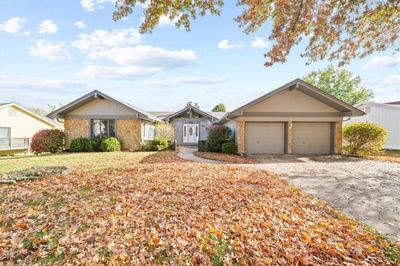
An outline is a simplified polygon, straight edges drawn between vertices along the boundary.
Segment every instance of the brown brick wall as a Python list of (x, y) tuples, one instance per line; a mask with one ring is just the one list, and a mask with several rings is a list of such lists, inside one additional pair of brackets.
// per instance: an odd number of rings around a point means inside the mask
[(245, 121), (237, 121), (236, 124), (237, 134), (237, 138), (238, 152), (241, 153), (245, 153)]
[(66, 136), (66, 144), (65, 146), (68, 150), (72, 139), (80, 137), (89, 137), (89, 119), (78, 119), (66, 118), (64, 121), (64, 129)]
[(141, 149), (140, 148), (141, 140), (141, 120), (139, 119), (117, 119), (116, 122), (116, 134), (118, 139), (122, 141), (123, 146), (122, 149), (124, 150), (128, 150), (132, 151)]
[(342, 121), (335, 123), (335, 134), (334, 139), (335, 143), (334, 152), (336, 154), (342, 154)]

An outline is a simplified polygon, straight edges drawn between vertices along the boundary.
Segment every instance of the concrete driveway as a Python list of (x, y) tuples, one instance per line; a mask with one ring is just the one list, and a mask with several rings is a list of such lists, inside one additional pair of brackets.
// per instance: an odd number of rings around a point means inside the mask
[(255, 156), (260, 163), (251, 166), (254, 167), (269, 170), (279, 174), (293, 184), (298, 186), (317, 197), (328, 202), (345, 213), (375, 228), (379, 231), (386, 234), (394, 240), (400, 242), (400, 164), (336, 156), (306, 158), (291, 156)]

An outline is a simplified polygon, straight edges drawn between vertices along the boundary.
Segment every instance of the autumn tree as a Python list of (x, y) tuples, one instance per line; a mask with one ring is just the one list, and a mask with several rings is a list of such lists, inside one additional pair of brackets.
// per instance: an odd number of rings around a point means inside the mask
[[(399, 0), (374, 0), (347, 1), (329, 0), (325, 1), (311, 0), (265, 0), (261, 1), (247, 0), (238, 0), (238, 5), (244, 7), (242, 14), (235, 18), (239, 26), (248, 34), (255, 32), (268, 22), (272, 24), (272, 29), (268, 37), (273, 44), (269, 50), (264, 54), (266, 58), (265, 66), (270, 66), (276, 63), (281, 63), (285, 62), (289, 53), (293, 47), (301, 41), (305, 41), (307, 45), (301, 56), (306, 58), (308, 63), (324, 59), (332, 61), (337, 61), (339, 66), (347, 63), (354, 58), (362, 58), (373, 53), (383, 51), (389, 48), (399, 49), (400, 9)], [(175, 22), (177, 27), (184, 27), (188, 32), (191, 27), (191, 22), (199, 16), (212, 15), (220, 15), (225, 0), (168, 1), (162, 0), (117, 0), (116, 9), (113, 15), (113, 20), (120, 20), (134, 12), (135, 7), (143, 7), (144, 19), (140, 27), (141, 33), (152, 32), (162, 17), (166, 17)]]
[(325, 92), (336, 97), (341, 100), (350, 104), (354, 105), (358, 103), (364, 102), (372, 98), (373, 92), (366, 88), (362, 87), (361, 82), (362, 82), (360, 77), (355, 75), (351, 72), (347, 70), (333, 67), (334, 66), (330, 66), (325, 69), (316, 71), (313, 71), (303, 78), (303, 80), (315, 86)]
[(226, 108), (224, 104), (222, 103), (220, 103), (216, 105), (212, 110), (214, 112), (226, 112)]

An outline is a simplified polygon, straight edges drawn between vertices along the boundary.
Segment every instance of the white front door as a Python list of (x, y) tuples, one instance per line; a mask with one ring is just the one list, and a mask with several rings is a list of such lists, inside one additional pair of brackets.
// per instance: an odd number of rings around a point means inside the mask
[(184, 124), (183, 127), (183, 143), (197, 143), (199, 139), (199, 125), (197, 124)]

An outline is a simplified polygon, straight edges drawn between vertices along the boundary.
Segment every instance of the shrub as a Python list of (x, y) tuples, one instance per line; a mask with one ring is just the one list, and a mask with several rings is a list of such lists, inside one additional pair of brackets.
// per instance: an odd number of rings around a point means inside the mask
[(361, 156), (381, 153), (384, 147), (387, 135), (387, 131), (379, 125), (373, 123), (365, 122), (356, 123), (350, 124), (344, 127), (343, 131), (344, 147), (344, 151), (349, 154)]
[(166, 139), (166, 140), (171, 142), (172, 144), (175, 140), (175, 130), (173, 126), (169, 124), (157, 124), (155, 128), (155, 138), (157, 138)]
[(31, 150), (35, 153), (39, 153), (48, 152), (52, 153), (61, 152), (63, 149), (65, 134), (61, 130), (55, 129), (44, 129), (46, 130), (41, 130), (36, 133), (35, 134), (32, 138), (31, 146)]
[(223, 153), (228, 154), (236, 154), (238, 150), (238, 149), (236, 145), (232, 140), (231, 142), (229, 142), (223, 143), (221, 148)]
[(107, 152), (116, 151), (120, 151), (121, 149), (121, 143), (117, 138), (113, 137), (108, 137), (110, 138), (103, 139), (100, 145), (100, 150), (103, 151)]
[(92, 151), (97, 151), (95, 152), (101, 151), (101, 145), (102, 139), (100, 138), (94, 138), (90, 140), (92, 148)]
[(205, 152), (206, 150), (206, 141), (204, 140), (200, 140), (198, 143), (198, 151), (201, 152)]
[(93, 151), (93, 146), (92, 141), (87, 138), (83, 137), (79, 137), (79, 138), (72, 139), (70, 146), (70, 151), (73, 152), (84, 152)]
[(161, 151), (166, 150), (170, 148), (170, 142), (166, 139), (165, 138), (161, 138), (157, 137), (152, 142), (152, 149), (155, 150)]
[(233, 141), (232, 140), (232, 133), (230, 128), (225, 126), (217, 125), (218, 126), (214, 126), (210, 129), (206, 143), (206, 151), (213, 152), (221, 152), (222, 150), (222, 144)]

